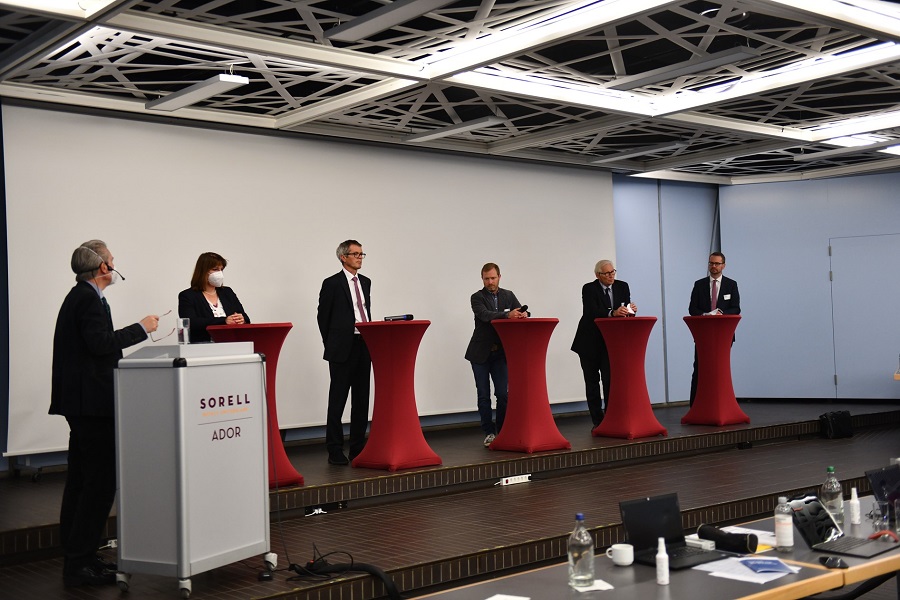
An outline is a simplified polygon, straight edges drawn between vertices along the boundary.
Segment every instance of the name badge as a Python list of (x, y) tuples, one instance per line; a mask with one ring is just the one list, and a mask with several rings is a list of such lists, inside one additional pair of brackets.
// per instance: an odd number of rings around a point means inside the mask
[(726, 300), (730, 300), (731, 296), (731, 294), (725, 294), (724, 296), (723, 294), (723, 299)]

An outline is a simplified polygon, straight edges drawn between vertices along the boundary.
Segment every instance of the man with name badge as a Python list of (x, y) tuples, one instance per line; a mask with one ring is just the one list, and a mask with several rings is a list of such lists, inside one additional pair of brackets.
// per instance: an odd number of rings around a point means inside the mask
[[(725, 314), (736, 315), (740, 314), (740, 297), (736, 281), (722, 275), (725, 265), (725, 256), (720, 252), (714, 252), (709, 255), (708, 266), (709, 276), (696, 281), (692, 291), (689, 307), (689, 315), (694, 316), (713, 316)], [(697, 353), (695, 348), (690, 394), (690, 405), (693, 405), (696, 394), (698, 369), (697, 362)]]

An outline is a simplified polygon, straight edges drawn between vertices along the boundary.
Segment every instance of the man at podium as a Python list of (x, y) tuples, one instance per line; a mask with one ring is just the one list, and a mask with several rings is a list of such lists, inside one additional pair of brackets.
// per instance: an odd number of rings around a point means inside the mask
[(65, 586), (115, 584), (115, 565), (102, 561), (97, 554), (102, 534), (116, 494), (116, 459), (114, 409), (114, 369), (123, 355), (122, 350), (142, 341), (158, 327), (158, 315), (148, 315), (139, 322), (114, 331), (109, 305), (103, 291), (121, 277), (114, 267), (114, 258), (104, 242), (92, 239), (76, 248), (71, 259), (71, 267), (76, 276), (76, 284), (68, 293), (58, 314), (53, 342), (51, 400), (49, 413), (65, 416), (70, 428), (67, 473), (60, 514), (60, 538), (65, 553), (63, 573)]
[[(609, 402), (611, 368), (608, 351), (602, 335), (594, 320), (600, 318), (634, 316), (638, 307), (631, 302), (630, 289), (627, 282), (616, 280), (616, 269), (610, 260), (600, 260), (595, 266), (595, 279), (582, 287), (583, 314), (578, 324), (571, 350), (579, 355), (585, 386), (587, 402), (592, 421), (592, 429), (597, 427), (602, 421)], [(603, 394), (601, 400), (601, 384)]]
[[(712, 316), (725, 314), (736, 315), (740, 314), (740, 297), (736, 281), (722, 275), (725, 265), (725, 256), (720, 252), (712, 252), (708, 260), (708, 276), (696, 281), (692, 291), (689, 307), (689, 314), (693, 316), (708, 315)], [(690, 404), (692, 407), (696, 395), (698, 371), (697, 354), (695, 347), (693, 370), (690, 393)]]
[[(487, 262), (482, 268), (481, 274), (484, 287), (470, 296), (470, 302), (474, 317), (475, 327), (464, 357), (471, 363), (476, 384), (477, 406), (483, 431), (485, 435), (483, 445), (488, 448), (502, 428), (508, 399), (508, 374), (506, 356), (499, 336), (491, 323), (494, 319), (515, 319), (528, 317), (527, 310), (518, 310), (523, 308), (513, 292), (499, 287), (500, 279), (499, 265)], [(492, 380), (496, 399), (496, 427), (494, 421), (490, 395), (490, 386)]]

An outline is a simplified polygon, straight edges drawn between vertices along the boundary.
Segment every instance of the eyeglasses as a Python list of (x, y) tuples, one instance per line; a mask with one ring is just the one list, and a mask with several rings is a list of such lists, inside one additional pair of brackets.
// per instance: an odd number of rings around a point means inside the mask
[(614, 270), (606, 272), (599, 272), (598, 275), (607, 276), (611, 276), (616, 274), (617, 270), (614, 269)]
[[(152, 331), (150, 334), (150, 338), (152, 342), (158, 342), (172, 335), (176, 331), (174, 326), (170, 332), (163, 336), (158, 338), (154, 338)], [(160, 319), (170, 314), (172, 311), (171, 309), (160, 316)]]
[(365, 258), (367, 254), (360, 252), (354, 252), (352, 253), (348, 253), (344, 256), (349, 256), (355, 258)]
[(714, 262), (710, 261), (709, 263), (708, 261), (708, 266), (721, 266), (725, 264), (724, 262)]

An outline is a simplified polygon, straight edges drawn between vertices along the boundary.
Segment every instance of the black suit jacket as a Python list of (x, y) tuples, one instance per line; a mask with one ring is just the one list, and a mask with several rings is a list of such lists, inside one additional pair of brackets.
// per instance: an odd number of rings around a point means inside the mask
[[(318, 325), (324, 346), (323, 358), (328, 361), (343, 362), (348, 360), (352, 346), (355, 324), (354, 301), (343, 268), (340, 272), (324, 280), (320, 291), (317, 318)], [(370, 298), (371, 280), (357, 272), (358, 281), (360, 285), (367, 314), (371, 320)]]
[(88, 282), (79, 282), (68, 293), (58, 314), (53, 342), (51, 400), (49, 413), (63, 415), (67, 417), (114, 417), (114, 379), (113, 370), (123, 355), (122, 350), (146, 339), (147, 335), (139, 322), (114, 332), (109, 316), (96, 290)]
[[(209, 342), (211, 338), (206, 328), (211, 325), (224, 325), (227, 317), (213, 317), (212, 310), (202, 291), (187, 289), (179, 293), (178, 300), (178, 316), (190, 319), (190, 339), (191, 343)], [(218, 297), (227, 316), (236, 313), (242, 313), (245, 323), (251, 322), (236, 294), (230, 287), (222, 286), (217, 289)]]
[(627, 305), (631, 303), (630, 288), (626, 282), (617, 280), (612, 283), (613, 305), (610, 304), (599, 280), (595, 280), (584, 285), (582, 291), (583, 314), (579, 321), (571, 349), (581, 356), (590, 357), (598, 357), (607, 351), (601, 332), (594, 322), (595, 318), (606, 318), (610, 316), (610, 311), (624, 303)]
[[(725, 314), (740, 314), (740, 298), (737, 284), (735, 280), (722, 276), (717, 296), (717, 308)], [(711, 297), (710, 278), (707, 276), (695, 282), (692, 292), (688, 311), (690, 315), (697, 316), (711, 311)]]
[(465, 359), (478, 364), (485, 363), (489, 358), (492, 346), (502, 344), (499, 337), (490, 320), (507, 318), (509, 310), (518, 308), (522, 306), (513, 292), (502, 288), (498, 288), (498, 310), (494, 311), (492, 294), (483, 288), (471, 296), (471, 305), (474, 315), (475, 328), (465, 354)]

